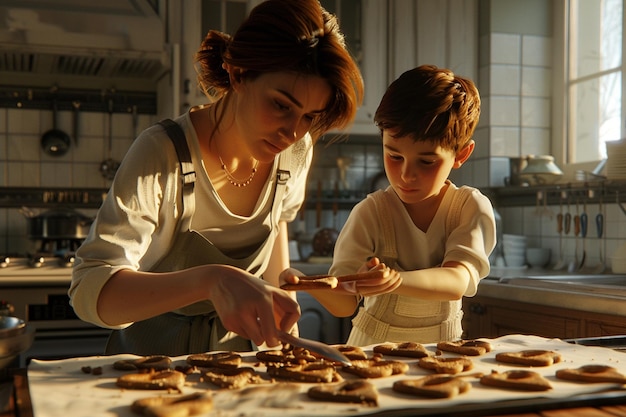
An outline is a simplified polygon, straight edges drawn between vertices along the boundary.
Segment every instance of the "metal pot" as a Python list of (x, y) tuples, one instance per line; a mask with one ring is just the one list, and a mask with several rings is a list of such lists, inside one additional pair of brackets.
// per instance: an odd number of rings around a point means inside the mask
[(70, 209), (55, 209), (36, 215), (32, 215), (26, 214), (28, 218), (28, 232), (29, 238), (38, 240), (69, 239), (84, 239), (87, 235), (91, 226), (93, 219), (75, 211)]

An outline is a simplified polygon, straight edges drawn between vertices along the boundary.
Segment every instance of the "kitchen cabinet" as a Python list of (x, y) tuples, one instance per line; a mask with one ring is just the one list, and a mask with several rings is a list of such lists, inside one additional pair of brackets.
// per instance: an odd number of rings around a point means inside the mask
[(557, 307), (483, 296), (478, 295), (463, 300), (465, 337), (469, 338), (486, 337), (491, 338), (509, 334), (532, 334), (545, 337), (570, 338), (593, 337), (626, 334), (626, 317), (617, 315), (576, 310), (571, 308)]
[[(379, 134), (373, 120), (377, 106), (389, 83), (405, 71), (422, 64), (430, 64), (449, 68), (466, 77), (477, 79), (478, 57), (478, 0), (453, 0), (445, 2), (434, 2), (429, 0), (323, 0), (322, 4), (330, 11), (336, 14), (346, 35), (348, 45), (360, 66), (365, 84), (364, 101), (350, 130), (351, 134)], [(243, 17), (241, 4), (245, 0), (187, 0), (184, 5), (172, 2), (168, 6), (168, 31), (175, 61), (172, 65), (172, 89), (174, 109), (180, 108), (181, 112), (190, 106), (203, 103), (207, 100), (195, 86), (196, 75), (192, 60), (194, 54), (207, 30), (219, 21), (222, 27), (216, 28), (232, 34)], [(258, 1), (247, 0), (248, 9), (254, 6)], [(217, 14), (221, 17), (217, 20), (205, 16)]]

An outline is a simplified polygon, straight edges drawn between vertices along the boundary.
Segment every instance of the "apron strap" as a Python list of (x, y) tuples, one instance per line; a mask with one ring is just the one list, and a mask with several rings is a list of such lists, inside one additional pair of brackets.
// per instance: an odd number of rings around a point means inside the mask
[(175, 146), (180, 165), (181, 179), (183, 184), (182, 203), (181, 230), (190, 230), (191, 215), (195, 209), (195, 200), (193, 197), (194, 187), (196, 179), (196, 174), (184, 132), (179, 124), (170, 119), (164, 119), (158, 122), (163, 127)]

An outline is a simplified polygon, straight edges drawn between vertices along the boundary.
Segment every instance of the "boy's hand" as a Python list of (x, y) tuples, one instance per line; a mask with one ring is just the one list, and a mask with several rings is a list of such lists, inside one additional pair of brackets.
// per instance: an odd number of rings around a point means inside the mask
[(364, 296), (371, 296), (391, 292), (400, 286), (402, 279), (399, 272), (388, 267), (377, 258), (373, 257), (367, 260), (359, 269), (357, 275), (352, 276), (338, 277), (340, 282), (338, 287), (332, 291), (349, 294), (358, 294)]

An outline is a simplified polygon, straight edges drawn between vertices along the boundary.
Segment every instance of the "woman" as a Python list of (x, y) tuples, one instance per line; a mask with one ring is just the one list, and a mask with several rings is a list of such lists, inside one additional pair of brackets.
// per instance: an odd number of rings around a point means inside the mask
[[(106, 353), (129, 352), (142, 355), (153, 354), (177, 355), (214, 350), (249, 350), (258, 344), (278, 345), (277, 330), (294, 331), (300, 312), (294, 298), (278, 288), (279, 274), (289, 266), (286, 223), (294, 219), (303, 200), (314, 141), (331, 129), (344, 129), (353, 119), (362, 99), (363, 85), (360, 72), (345, 47), (343, 36), (334, 17), (325, 11), (316, 0), (268, 0), (255, 7), (233, 37), (214, 31), (208, 33), (197, 54), (200, 84), (213, 104), (193, 108), (174, 120), (184, 133), (179, 150), (160, 124), (142, 131), (123, 161), (85, 242), (78, 250), (69, 294), (75, 311), (81, 319), (114, 330)], [(184, 156), (188, 147), (189, 160)]]

